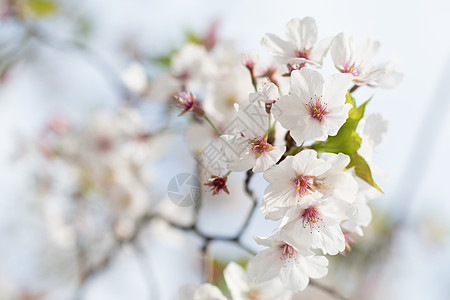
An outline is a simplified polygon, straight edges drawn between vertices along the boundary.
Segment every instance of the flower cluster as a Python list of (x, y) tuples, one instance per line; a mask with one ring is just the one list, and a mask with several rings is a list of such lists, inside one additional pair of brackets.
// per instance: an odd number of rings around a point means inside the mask
[[(217, 134), (201, 137), (210, 137), (220, 152), (220, 158), (224, 171), (217, 172), (206, 184), (215, 196), (222, 191), (228, 193), (226, 177), (232, 172), (248, 171), (252, 174), (261, 172), (268, 183), (259, 207), (266, 218), (275, 221), (281, 220), (281, 224), (272, 236), (265, 238), (256, 237), (256, 243), (268, 247), (250, 260), (246, 271), (232, 263), (226, 269), (224, 275), (233, 299), (274, 299), (268, 291), (277, 291), (277, 299), (289, 299), (292, 293), (305, 289), (311, 278), (321, 278), (327, 274), (328, 261), (325, 255), (335, 255), (350, 249), (351, 234), (363, 235), (362, 227), (367, 226), (372, 218), (368, 201), (378, 196), (381, 191), (372, 178), (370, 157), (372, 147), (380, 142), (382, 131), (364, 129), (373, 122), (380, 122), (379, 115), (364, 117), (367, 101), (358, 106), (352, 94), (359, 86), (392, 87), (399, 83), (401, 76), (394, 61), (375, 66), (370, 63), (379, 46), (377, 42), (370, 40), (360, 48), (355, 48), (351, 36), (343, 33), (317, 41), (318, 31), (314, 19), (307, 17), (303, 19), (292, 19), (286, 26), (287, 41), (272, 34), (266, 34), (261, 41), (262, 47), (287, 69), (283, 72), (281, 67), (261, 67), (255, 55), (243, 55), (240, 68), (232, 63), (224, 64), (224, 53), (214, 49), (209, 52), (202, 50), (203, 59), (199, 60), (200, 52), (193, 56), (194, 49), (182, 49), (178, 58), (188, 51), (189, 55), (178, 68), (178, 80), (182, 80), (185, 88), (199, 82), (202, 77), (215, 78), (216, 82), (204, 95), (204, 118), (215, 130)], [(185, 288), (180, 293), (182, 299), (226, 299), (217, 288), (207, 284), (202, 286)], [(316, 69), (321, 68), (329, 52), (338, 72), (325, 79)], [(241, 90), (235, 75), (246, 69), (247, 79), (238, 80), (254, 86), (253, 92), (247, 87)], [(207, 118), (216, 115), (211, 107), (228, 117)], [(230, 77), (229, 65), (239, 70)], [(235, 93), (231, 99), (226, 97), (239, 87), (240, 93)], [(231, 109), (235, 110), (234, 119), (230, 119)], [(223, 78), (219, 85), (216, 78)]]

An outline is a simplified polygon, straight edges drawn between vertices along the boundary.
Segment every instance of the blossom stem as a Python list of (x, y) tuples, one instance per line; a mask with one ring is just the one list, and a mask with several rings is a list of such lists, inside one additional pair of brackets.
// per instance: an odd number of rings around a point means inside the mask
[(222, 135), (222, 134), (219, 130), (213, 123), (206, 114), (205, 112), (203, 115), (203, 117), (211, 126), (214, 130), (218, 136)]
[(359, 87), (359, 86), (355, 84), (349, 91), (351, 93), (352, 93), (358, 89)]

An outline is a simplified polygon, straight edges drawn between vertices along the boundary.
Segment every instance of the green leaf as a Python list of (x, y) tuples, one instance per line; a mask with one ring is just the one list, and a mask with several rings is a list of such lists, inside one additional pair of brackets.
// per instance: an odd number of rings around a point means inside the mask
[(336, 136), (329, 136), (327, 140), (323, 142), (315, 142), (312, 146), (316, 151), (320, 152), (343, 153), (352, 156), (360, 148), (361, 144), (361, 138), (356, 132), (356, 128), (359, 122), (364, 115), (366, 105), (371, 99), (368, 100), (358, 107), (356, 105), (354, 98), (347, 92), (347, 98), (346, 103), (349, 103), (353, 105), (349, 112), (349, 117), (339, 131)]
[(171, 59), (172, 59), (171, 55), (161, 55), (159, 56), (158, 56), (151, 58), (151, 61), (160, 65), (164, 67), (170, 67), (171, 63)]
[(30, 14), (36, 17), (43, 17), (51, 15), (57, 12), (58, 8), (58, 4), (54, 1), (50, 0), (26, 0), (25, 5)]
[(361, 156), (356, 153), (351, 156), (351, 158), (350, 162), (346, 169), (353, 167), (355, 167), (355, 171), (356, 175), (369, 184), (377, 189), (381, 192), (383, 193), (383, 192), (375, 182), (374, 182), (370, 168), (368, 164), (365, 159)]
[(193, 32), (191, 31), (186, 31), (186, 34), (185, 32), (187, 42), (196, 44), (201, 45), (203, 43), (203, 39), (201, 38)]

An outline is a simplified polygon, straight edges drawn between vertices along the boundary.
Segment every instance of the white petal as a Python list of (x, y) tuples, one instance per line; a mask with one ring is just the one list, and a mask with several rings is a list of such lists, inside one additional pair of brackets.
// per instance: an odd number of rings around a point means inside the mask
[(294, 259), (289, 259), (282, 268), (280, 272), (280, 278), (284, 285), (293, 292), (297, 292), (305, 289), (309, 282), (309, 277), (300, 266)]
[(267, 151), (262, 153), (260, 157), (256, 159), (256, 162), (254, 167), (253, 168), (253, 172), (261, 172), (265, 171), (271, 167), (272, 166), (276, 164), (286, 150), (286, 146), (275, 146), (271, 151)]
[(274, 117), (284, 128), (290, 130), (296, 128), (298, 125), (302, 115), (305, 116), (306, 114), (305, 104), (295, 95), (287, 95), (283, 96), (273, 105), (272, 110)]
[(313, 61), (317, 62), (318, 66), (321, 67), (323, 63), (323, 61), (329, 50), (331, 46), (334, 39), (333, 37), (329, 37), (320, 41), (313, 47), (309, 57), (311, 61)]
[(328, 267), (328, 260), (323, 256), (308, 256), (303, 259), (302, 258), (301, 263), (306, 273), (309, 277), (314, 278), (321, 278), (325, 276), (328, 272), (327, 265)]
[(263, 38), (261, 42), (261, 46), (273, 56), (278, 60), (283, 63), (287, 63), (289, 60), (289, 58), (295, 57), (294, 48), (292, 44), (281, 39), (275, 35), (268, 33)]
[(317, 151), (309, 149), (305, 149), (300, 152), (294, 156), (294, 159), (292, 163), (292, 167), (299, 173), (297, 174), (312, 176), (318, 176), (324, 173), (329, 169), (330, 169), (331, 165), (323, 160), (317, 158)]
[(228, 288), (233, 298), (233, 299), (237, 299), (249, 291), (249, 287), (247, 275), (243, 268), (239, 265), (234, 262), (230, 262), (224, 270), (224, 277)]
[(270, 183), (278, 183), (289, 182), (291, 178), (292, 179), (295, 179), (296, 175), (297, 175), (295, 171), (292, 167), (292, 163), (294, 158), (293, 156), (288, 156), (279, 164), (268, 170), (264, 173), (264, 179)]
[(286, 26), (286, 35), (289, 39), (295, 46), (299, 50), (308, 49), (317, 42), (317, 27), (316, 23), (314, 19), (310, 17), (306, 17), (302, 20), (295, 18), (289, 21)]
[(339, 73), (331, 76), (325, 81), (323, 89), (323, 97), (324, 101), (327, 105), (328, 108), (332, 108), (344, 105), (346, 101), (346, 97), (347, 91), (353, 79), (353, 75), (348, 73), (343, 74)]
[(343, 106), (339, 107), (337, 107), (327, 110), (330, 112), (324, 117), (323, 121), (327, 134), (331, 136), (335, 136), (338, 132), (347, 119), (348, 117), (348, 113), (352, 107), (351, 103), (347, 103)]
[(278, 276), (283, 263), (283, 262), (280, 258), (281, 252), (279, 247), (272, 247), (259, 252), (256, 256), (250, 260), (247, 268), (249, 276), (258, 284), (272, 279)]
[(370, 67), (371, 66), (371, 62), (373, 58), (378, 51), (380, 44), (379, 42), (371, 39), (368, 39), (365, 44), (361, 45), (363, 46), (358, 47), (356, 55), (357, 55), (357, 64), (360, 68), (365, 69)]
[(352, 37), (344, 33), (339, 33), (335, 38), (332, 45), (331, 50), (331, 56), (336, 67), (338, 69), (342, 71), (345, 68), (352, 65), (354, 62), (354, 43)]
[(303, 103), (307, 104), (313, 97), (322, 95), (324, 81), (320, 73), (311, 69), (303, 68), (299, 71), (293, 71), (291, 74), (291, 94), (298, 96)]

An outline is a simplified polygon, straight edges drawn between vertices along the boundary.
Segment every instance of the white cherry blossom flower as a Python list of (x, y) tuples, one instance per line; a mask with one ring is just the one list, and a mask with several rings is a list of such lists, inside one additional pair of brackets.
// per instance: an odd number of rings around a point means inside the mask
[(347, 219), (352, 212), (349, 204), (337, 199), (330, 198), (318, 200), (309, 197), (297, 205), (291, 208), (286, 214), (285, 224), (282, 228), (286, 242), (298, 248), (303, 247), (310, 247), (314, 249), (321, 249), (324, 254), (328, 254), (335, 255), (345, 249), (345, 237), (339, 225), (341, 221)]
[(295, 141), (299, 144), (309, 140), (315, 140), (324, 141), (329, 135), (335, 136), (348, 117), (348, 113), (352, 106), (350, 103), (346, 103), (346, 94), (353, 77), (351, 74), (334, 74), (325, 81), (318, 72), (307, 68), (303, 68), (299, 71), (293, 71), (291, 75), (291, 82), (290, 95), (282, 96), (274, 105), (274, 117), (281, 123), (283, 127), (291, 131), (291, 135)]
[(353, 74), (354, 76), (353, 82), (357, 85), (363, 85), (376, 86), (381, 85), (388, 88), (396, 86), (402, 79), (402, 73), (397, 70), (397, 64), (396, 60), (382, 64), (378, 66), (373, 66), (371, 63), (380, 46), (380, 42), (369, 39), (360, 47), (356, 48), (353, 37), (345, 33), (341, 33), (336, 36), (332, 48), (331, 53), (335, 66), (340, 72)]
[(268, 33), (264, 36), (261, 42), (262, 47), (277, 59), (279, 62), (292, 65), (303, 66), (307, 63), (316, 67), (322, 67), (323, 61), (331, 45), (333, 39), (329, 38), (322, 40), (316, 44), (317, 38), (317, 26), (315, 20), (310, 17), (306, 17), (302, 19), (295, 18), (289, 21), (286, 26), (286, 34), (288, 41), (283, 40), (273, 34)]
[(323, 256), (316, 256), (312, 251), (300, 249), (285, 242), (281, 233), (277, 233), (271, 237), (265, 239), (256, 237), (255, 239), (258, 244), (270, 247), (258, 253), (255, 257), (250, 260), (248, 267), (249, 275), (254, 279), (257, 284), (271, 280), (278, 277), (286, 288), (294, 292), (300, 291), (305, 289), (309, 282), (309, 278), (320, 278), (326, 275), (328, 271), (328, 260)]
[(262, 108), (255, 104), (250, 104), (240, 110), (235, 121), (236, 128), (232, 130), (232, 133), (221, 136), (222, 151), (228, 162), (228, 168), (233, 171), (242, 171), (251, 169), (255, 172), (261, 172), (266, 170), (275, 164), (281, 157), (286, 150), (286, 146), (273, 146), (267, 141), (268, 115)]
[(227, 286), (230, 291), (233, 300), (271, 300), (275, 299), (284, 300), (288, 300), (292, 298), (292, 292), (286, 289), (278, 277), (256, 285), (246, 271), (239, 265), (231, 261), (224, 270), (224, 276)]
[(280, 163), (264, 173), (264, 178), (269, 182), (269, 186), (265, 190), (261, 206), (261, 210), (266, 214), (266, 218), (275, 220), (280, 219), (289, 208), (303, 201), (309, 197), (319, 198), (323, 195), (315, 189), (314, 183), (314, 179), (322, 175), (331, 168), (331, 164), (321, 159), (317, 158), (317, 152), (313, 150), (304, 150), (293, 156), (289, 156)]

